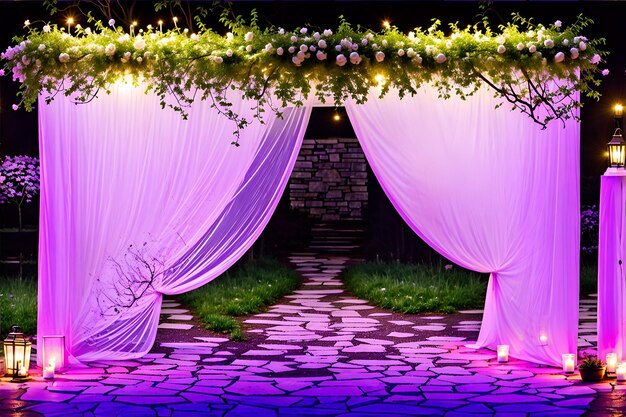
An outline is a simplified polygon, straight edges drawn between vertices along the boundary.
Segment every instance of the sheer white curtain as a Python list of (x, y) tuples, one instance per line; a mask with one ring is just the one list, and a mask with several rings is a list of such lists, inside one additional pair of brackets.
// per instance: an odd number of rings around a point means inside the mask
[[(194, 289), (213, 279), (234, 263), (254, 242), (268, 221), (284, 189), (298, 152), (310, 114), (310, 108), (287, 109), (281, 121), (267, 111), (266, 124), (255, 123), (241, 132), (240, 147), (231, 146), (234, 125), (205, 102), (194, 103), (187, 121), (174, 111), (162, 110), (155, 95), (145, 95), (142, 88), (121, 85), (113, 87), (113, 93), (85, 105), (76, 105), (69, 99), (59, 98), (50, 105), (39, 105), (42, 180), (40, 244), (38, 335), (62, 334), (66, 336), (69, 355), (81, 361), (139, 357), (151, 348), (157, 328), (162, 294), (174, 294)], [(233, 110), (248, 118), (252, 117), (251, 105), (232, 94)]]
[[(491, 273), (480, 335), (477, 345), (493, 347), (497, 344), (509, 344), (513, 357), (547, 364), (560, 364), (562, 353), (576, 352), (578, 311), (579, 243), (579, 125), (573, 121), (562, 124), (555, 121), (545, 130), (517, 111), (493, 108), (496, 103), (490, 91), (482, 90), (466, 102), (455, 97), (448, 100), (439, 99), (434, 88), (423, 86), (415, 96), (401, 99), (393, 91), (381, 100), (373, 90), (368, 102), (362, 105), (347, 103), (347, 112), (373, 171), (397, 210), (418, 235), (444, 256), (467, 269)], [(539, 342), (542, 334), (549, 338), (546, 347)]]

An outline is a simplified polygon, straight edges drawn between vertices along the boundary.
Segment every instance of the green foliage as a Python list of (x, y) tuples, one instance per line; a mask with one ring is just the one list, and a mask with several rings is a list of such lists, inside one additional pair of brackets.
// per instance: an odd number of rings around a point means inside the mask
[(580, 275), (580, 293), (581, 297), (589, 295), (597, 292), (598, 276), (597, 263), (592, 265), (582, 265)]
[[(592, 21), (581, 16), (570, 26), (533, 24), (532, 20), (514, 14), (511, 21), (494, 32), (484, 22), (463, 29), (450, 24), (451, 34), (446, 37), (437, 19), (430, 28), (405, 34), (393, 26), (380, 32), (354, 27), (343, 18), (336, 32), (309, 27), (288, 31), (278, 28), (261, 29), (255, 11), (249, 23), (225, 8), (219, 20), (232, 32), (224, 37), (202, 24), (207, 10), (199, 8), (194, 15), (185, 11), (185, 17), (200, 30), (196, 33), (178, 28), (162, 33), (156, 28), (147, 27), (135, 36), (125, 34), (123, 28), (95, 22), (92, 28), (72, 28), (72, 35), (66, 34), (66, 28), (49, 23), (42, 29), (29, 24), (27, 35), (14, 38), (17, 45), (3, 54), (5, 72), (21, 81), (20, 106), (30, 110), (41, 93), (50, 102), (58, 93), (74, 97), (79, 102), (88, 102), (121, 80), (144, 85), (159, 96), (163, 107), (170, 107), (185, 117), (193, 100), (205, 100), (235, 123), (234, 144), (238, 142), (239, 131), (252, 122), (234, 111), (228, 97), (234, 90), (254, 103), (254, 119), (262, 120), (265, 111), (277, 112), (289, 105), (301, 105), (311, 93), (323, 102), (330, 98), (338, 105), (350, 99), (363, 104), (371, 91), (378, 86), (381, 98), (393, 87), (402, 96), (414, 94), (422, 84), (433, 84), (443, 99), (456, 95), (464, 99), (485, 85), (512, 108), (524, 113), (543, 126), (553, 120), (578, 119), (578, 110), (581, 105), (577, 91), (597, 100), (598, 66), (606, 53), (602, 51), (603, 39), (587, 40), (581, 33)], [(156, 2), (156, 8), (180, 7), (179, 1)], [(555, 81), (559, 88), (550, 89)]]
[(486, 276), (455, 268), (447, 270), (442, 266), (412, 265), (392, 263), (371, 262), (353, 266), (346, 271), (344, 280), (349, 290), (358, 297), (363, 298), (381, 307), (404, 313), (440, 312), (445, 313), (453, 313), (461, 309), (483, 308), (487, 282)]
[(16, 277), (0, 277), (0, 339), (4, 339), (10, 330), (11, 325), (16, 324), (22, 327), (25, 334), (30, 335), (36, 334), (37, 311), (37, 280), (32, 278), (20, 279)]
[(605, 366), (604, 362), (601, 360), (595, 355), (586, 355), (584, 359), (578, 365), (579, 369), (597, 369), (601, 368)]
[(242, 340), (244, 337), (239, 323), (234, 317), (244, 316), (260, 312), (283, 296), (290, 293), (298, 287), (300, 280), (296, 272), (275, 261), (265, 260), (261, 260), (246, 263), (228, 271), (213, 281), (198, 289), (180, 296), (181, 301), (192, 308), (208, 329), (224, 333), (230, 333), (232, 340)]

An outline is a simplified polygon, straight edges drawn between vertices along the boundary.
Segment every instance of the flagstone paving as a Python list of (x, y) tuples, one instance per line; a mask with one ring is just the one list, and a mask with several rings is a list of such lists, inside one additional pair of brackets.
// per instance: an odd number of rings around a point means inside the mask
[[(249, 341), (236, 343), (202, 330), (189, 311), (173, 300), (164, 301), (157, 343), (150, 354), (135, 360), (90, 363), (89, 368), (72, 370), (60, 375), (51, 383), (36, 376), (26, 384), (0, 383), (0, 415), (44, 416), (225, 416), (379, 416), (444, 415), (448, 416), (489, 415), (523, 416), (532, 415), (583, 415), (597, 397), (591, 415), (608, 415), (623, 403), (626, 386), (613, 383), (582, 384), (578, 375), (566, 376), (556, 369), (514, 360), (504, 364), (497, 363), (494, 351), (465, 347), (477, 338), (482, 311), (475, 310), (449, 316), (421, 315), (403, 315), (381, 310), (347, 293), (339, 277), (342, 270), (352, 261), (349, 257), (324, 254), (320, 251), (293, 254), (289, 259), (304, 277), (303, 287), (267, 311), (244, 320)], [(593, 347), (595, 343), (596, 301), (592, 298), (581, 301), (580, 347)]]

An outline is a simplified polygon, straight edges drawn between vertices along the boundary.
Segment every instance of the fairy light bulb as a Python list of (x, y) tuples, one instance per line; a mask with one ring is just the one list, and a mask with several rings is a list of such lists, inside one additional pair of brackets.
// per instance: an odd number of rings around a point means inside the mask
[(383, 28), (388, 30), (389, 28), (390, 30), (391, 25), (389, 20), (383, 20), (382, 24)]

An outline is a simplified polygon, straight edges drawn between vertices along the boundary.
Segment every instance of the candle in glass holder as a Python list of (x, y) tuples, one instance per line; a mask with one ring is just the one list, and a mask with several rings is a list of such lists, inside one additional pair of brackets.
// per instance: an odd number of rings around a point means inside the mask
[(47, 380), (49, 380), (54, 379), (55, 375), (55, 373), (54, 366), (47, 366), (49, 367), (45, 367), (43, 371), (43, 378)]
[(573, 373), (575, 369), (575, 363), (576, 355), (574, 354), (562, 354), (563, 370), (564, 373)]
[(500, 363), (504, 363), (508, 362), (509, 349), (509, 345), (497, 345), (497, 361)]
[(608, 373), (612, 373), (612, 374), (616, 372), (617, 362), (617, 354), (615, 353), (607, 353), (606, 356), (606, 372)]
[(622, 382), (626, 381), (626, 363), (620, 363), (616, 368), (616, 375), (617, 381), (621, 381)]

